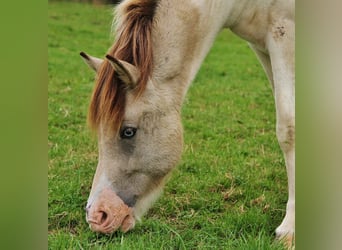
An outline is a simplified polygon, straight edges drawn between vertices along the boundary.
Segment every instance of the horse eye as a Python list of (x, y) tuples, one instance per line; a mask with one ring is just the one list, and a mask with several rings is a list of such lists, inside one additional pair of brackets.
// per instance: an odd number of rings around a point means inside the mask
[(120, 137), (123, 139), (129, 139), (133, 138), (135, 134), (137, 129), (133, 127), (126, 127), (123, 129), (122, 130), (120, 134)]

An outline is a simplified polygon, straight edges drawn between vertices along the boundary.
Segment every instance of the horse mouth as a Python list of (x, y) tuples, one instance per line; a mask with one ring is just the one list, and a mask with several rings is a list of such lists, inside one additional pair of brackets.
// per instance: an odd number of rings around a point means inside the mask
[(99, 232), (101, 233), (108, 234), (112, 233), (116, 231), (120, 228), (122, 232), (126, 232), (130, 230), (134, 227), (135, 223), (135, 220), (133, 216), (127, 215), (122, 220), (120, 216), (116, 217), (115, 218), (111, 220), (109, 219), (105, 219), (99, 222), (98, 220), (90, 218), (87, 218), (87, 221), (89, 224), (90, 229), (95, 232)]

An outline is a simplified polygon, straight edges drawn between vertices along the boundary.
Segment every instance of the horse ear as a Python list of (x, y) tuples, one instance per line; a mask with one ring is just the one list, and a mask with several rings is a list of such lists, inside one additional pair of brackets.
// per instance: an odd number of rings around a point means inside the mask
[(80, 52), (80, 54), (87, 65), (91, 68), (97, 72), (98, 72), (99, 69), (104, 60), (103, 60), (99, 58), (93, 57), (88, 55), (84, 52)]
[(136, 85), (140, 77), (140, 72), (137, 67), (129, 63), (115, 58), (109, 55), (106, 55), (106, 57), (109, 61), (117, 73), (120, 79), (131, 88), (133, 89)]

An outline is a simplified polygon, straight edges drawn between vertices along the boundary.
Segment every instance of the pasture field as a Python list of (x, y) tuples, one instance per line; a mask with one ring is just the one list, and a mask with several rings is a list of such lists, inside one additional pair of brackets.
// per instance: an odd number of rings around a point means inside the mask
[(102, 235), (91, 232), (86, 222), (84, 209), (97, 163), (97, 150), (96, 139), (86, 125), (86, 117), (89, 100), (94, 82), (94, 73), (82, 62), (79, 52), (84, 51), (94, 56), (103, 57), (111, 44), (110, 28), (112, 20), (112, 6), (96, 6), (85, 4), (61, 2), (50, 2), (48, 6), (48, 22), (49, 34), (48, 38), (49, 102), (48, 124), (49, 130), (48, 142), (49, 146), (48, 235), (49, 249), (251, 249), (282, 249), (281, 245), (274, 240), (274, 231), (284, 217), (287, 198), (287, 186), (285, 164), (275, 136), (275, 111), (271, 88), (261, 67), (255, 56), (246, 43), (227, 30), (220, 33), (211, 51), (205, 60), (187, 95), (182, 111), (185, 144), (182, 158), (166, 187), (162, 196), (133, 231), (125, 234), (118, 232), (111, 235)]

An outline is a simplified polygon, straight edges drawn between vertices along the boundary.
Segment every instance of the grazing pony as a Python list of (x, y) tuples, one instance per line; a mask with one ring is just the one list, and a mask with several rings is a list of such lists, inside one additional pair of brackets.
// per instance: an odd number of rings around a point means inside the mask
[(86, 218), (92, 230), (105, 233), (110, 233), (120, 228), (125, 232), (131, 229), (158, 197), (170, 173), (181, 157), (183, 141), (181, 119), (181, 107), (189, 86), (218, 34), (223, 28), (227, 28), (248, 42), (261, 62), (271, 84), (276, 104), (276, 132), (279, 143), (285, 157), (288, 179), (288, 189), (289, 193), (285, 217), (276, 231), (276, 236), (291, 245), (294, 241), (295, 223), (295, 100), (294, 45), (295, 33), (294, 0), (126, 0), (117, 6), (114, 23), (116, 38), (104, 60), (80, 52), (87, 64), (97, 72), (97, 76), (88, 114), (89, 125), (98, 133), (99, 160), (86, 208)]

